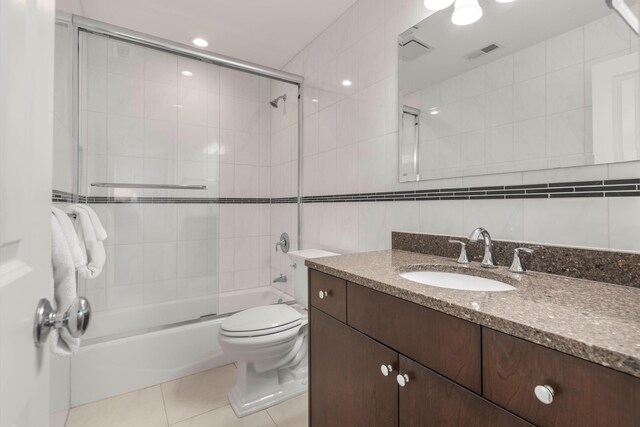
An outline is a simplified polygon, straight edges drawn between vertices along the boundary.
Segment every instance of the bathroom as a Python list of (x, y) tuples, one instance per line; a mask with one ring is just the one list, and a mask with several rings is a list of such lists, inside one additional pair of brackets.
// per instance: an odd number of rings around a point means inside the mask
[[(640, 394), (640, 72), (637, 1), (631, 0), (352, 0), (262, 2), (188, 1), (0, 0), (0, 86), (3, 97), (0, 149), (0, 320), (0, 426), (108, 426), (565, 425), (637, 425)], [(99, 219), (100, 267), (72, 274), (73, 301), (63, 319), (34, 329), (34, 313), (42, 297), (61, 306), (50, 241), (52, 205), (77, 232), (86, 205)], [(71, 335), (74, 348), (55, 349)], [(431, 348), (450, 350), (444, 357)]]

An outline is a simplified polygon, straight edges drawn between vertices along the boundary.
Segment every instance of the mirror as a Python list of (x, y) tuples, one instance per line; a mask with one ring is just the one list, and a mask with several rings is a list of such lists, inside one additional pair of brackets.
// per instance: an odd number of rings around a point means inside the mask
[[(605, 0), (519, 0), (508, 2), (493, 0), (478, 0), (483, 13), (480, 19), (468, 25), (457, 25), (452, 22), (454, 5), (434, 13), (399, 35), (399, 176), (400, 182), (640, 160), (640, 115), (638, 37)], [(637, 14), (637, 4), (625, 0)]]

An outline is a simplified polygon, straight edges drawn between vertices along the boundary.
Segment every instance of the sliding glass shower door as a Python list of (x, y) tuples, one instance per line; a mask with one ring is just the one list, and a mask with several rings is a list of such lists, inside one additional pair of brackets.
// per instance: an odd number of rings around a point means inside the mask
[(106, 242), (107, 264), (100, 278), (80, 281), (80, 293), (90, 299), (95, 315), (87, 339), (113, 336), (152, 329), (215, 314), (218, 310), (218, 236), (219, 204), (210, 202), (219, 197), (220, 67), (172, 53), (81, 31), (79, 35), (79, 104), (80, 128), (79, 133), (80, 199), (93, 207), (105, 225), (109, 236)]

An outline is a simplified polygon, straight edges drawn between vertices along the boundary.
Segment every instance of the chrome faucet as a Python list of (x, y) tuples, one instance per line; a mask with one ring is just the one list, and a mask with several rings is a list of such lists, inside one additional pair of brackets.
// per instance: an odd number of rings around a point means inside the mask
[(492, 242), (491, 237), (488, 231), (481, 227), (477, 227), (469, 236), (469, 241), (478, 241), (482, 239), (484, 242), (484, 256), (480, 266), (487, 268), (497, 268), (493, 260), (492, 251)]
[(286, 283), (287, 281), (287, 276), (283, 274), (280, 274), (280, 276), (272, 280), (274, 281), (271, 282), (276, 283)]

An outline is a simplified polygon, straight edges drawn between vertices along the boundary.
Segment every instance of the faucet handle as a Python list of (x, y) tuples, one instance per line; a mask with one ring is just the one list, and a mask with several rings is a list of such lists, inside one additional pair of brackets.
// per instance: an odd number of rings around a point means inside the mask
[(514, 255), (512, 263), (509, 269), (510, 272), (517, 273), (523, 273), (527, 271), (522, 262), (519, 256), (521, 251), (528, 254), (533, 253), (535, 249), (523, 247), (519, 247), (514, 249)]
[(457, 262), (461, 264), (469, 264), (470, 262), (468, 258), (467, 252), (466, 249), (466, 243), (462, 241), (453, 239), (449, 239), (449, 243), (458, 244), (461, 246), (461, 251), (459, 256)]

